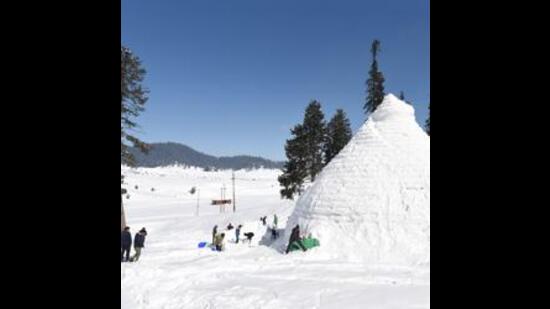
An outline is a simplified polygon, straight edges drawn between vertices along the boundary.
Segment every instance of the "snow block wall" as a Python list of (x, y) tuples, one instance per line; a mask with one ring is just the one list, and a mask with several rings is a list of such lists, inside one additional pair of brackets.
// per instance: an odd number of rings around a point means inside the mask
[(321, 246), (315, 252), (323, 257), (365, 261), (382, 264), (401, 264), (408, 265), (429, 264), (430, 258), (430, 138), (416, 122), (413, 107), (389, 94), (341, 152), (328, 164), (318, 176), (313, 184), (298, 200), (295, 208), (287, 223), (284, 240), (288, 241), (291, 229), (299, 223), (303, 236), (309, 234), (319, 239)]

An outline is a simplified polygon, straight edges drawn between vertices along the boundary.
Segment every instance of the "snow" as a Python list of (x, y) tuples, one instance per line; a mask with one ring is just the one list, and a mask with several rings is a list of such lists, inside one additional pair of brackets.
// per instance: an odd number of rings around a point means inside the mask
[[(389, 94), (348, 144), (329, 164), (296, 202), (280, 199), (277, 179), (281, 171), (265, 169), (236, 171), (237, 212), (233, 213), (230, 205), (222, 214), (219, 207), (210, 205), (211, 200), (220, 198), (221, 188), (225, 186), (225, 198), (232, 199), (231, 171), (206, 172), (197, 168), (177, 166), (160, 168), (122, 168), (130, 199), (124, 199), (127, 221), (133, 233), (145, 226), (149, 232), (140, 260), (135, 263), (121, 263), (121, 308), (396, 308), (430, 308), (430, 139), (414, 120), (414, 108)], [(207, 248), (198, 249), (197, 244), (202, 241), (211, 241), (211, 231), (215, 224), (221, 233), (230, 221), (234, 227), (242, 223), (241, 240), (247, 231), (255, 234), (252, 244), (234, 243), (234, 230), (226, 231), (226, 252), (214, 252)], [(287, 255), (283, 254), (291, 229), (298, 222), (304, 235), (311, 234), (320, 240), (321, 246), (305, 252), (298, 251)], [(278, 214), (281, 237), (273, 243), (267, 228), (260, 223), (260, 217), (267, 216), (270, 225), (274, 214)], [(197, 217), (197, 199), (200, 195), (200, 209)], [(189, 192), (193, 186), (198, 189), (194, 195)]]
[(430, 139), (415, 120), (413, 107), (389, 94), (341, 152), (326, 166), (310, 188), (301, 196), (286, 228), (286, 236), (276, 245), (280, 249), (284, 247), (293, 227), (299, 223), (303, 235), (311, 234), (320, 240), (321, 246), (316, 254), (329, 258), (352, 261), (362, 261), (369, 264), (418, 266), (419, 265), (429, 266), (430, 258)]
[[(265, 169), (235, 172), (236, 184), (237, 212), (219, 213), (219, 207), (210, 205), (210, 200), (220, 198), (220, 187), (226, 186), (226, 198), (231, 199), (231, 171), (204, 172), (200, 169), (176, 167), (131, 169), (122, 167), (130, 199), (124, 198), (127, 221), (133, 235), (142, 227), (147, 227), (148, 234), (140, 260), (134, 263), (121, 263), (121, 307), (125, 309), (166, 308), (393, 308), (429, 308), (430, 291), (430, 271), (427, 265), (382, 265), (331, 256), (322, 250), (328, 243), (321, 242), (321, 247), (305, 252), (294, 252), (288, 255), (281, 254), (275, 246), (269, 246), (269, 237), (262, 239), (266, 230), (258, 218), (268, 216), (267, 222), (271, 224), (274, 212), (279, 216), (279, 228), (284, 229), (287, 220), (294, 210), (294, 202), (280, 199), (277, 178), (281, 171)], [(252, 244), (233, 243), (234, 230), (227, 233), (226, 251), (221, 253), (196, 248), (199, 241), (210, 241), (212, 227), (217, 223), (220, 232), (230, 221), (233, 225), (244, 224), (241, 234), (250, 231), (255, 233)], [(194, 185), (200, 192), (200, 215), (196, 217), (197, 193), (193, 196), (188, 192)]]

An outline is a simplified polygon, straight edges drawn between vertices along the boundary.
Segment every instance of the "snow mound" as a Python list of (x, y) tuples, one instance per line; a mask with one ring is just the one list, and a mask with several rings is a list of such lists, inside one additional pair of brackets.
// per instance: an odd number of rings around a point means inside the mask
[(408, 265), (429, 264), (430, 258), (430, 138), (415, 121), (413, 107), (389, 94), (341, 152), (327, 165), (312, 185), (298, 200), (286, 227), (285, 236), (279, 245), (283, 247), (283, 241), (287, 241), (291, 230), (296, 224), (300, 225), (302, 235), (310, 234), (320, 240), (321, 247), (314, 249), (321, 257), (366, 261), (379, 264)]

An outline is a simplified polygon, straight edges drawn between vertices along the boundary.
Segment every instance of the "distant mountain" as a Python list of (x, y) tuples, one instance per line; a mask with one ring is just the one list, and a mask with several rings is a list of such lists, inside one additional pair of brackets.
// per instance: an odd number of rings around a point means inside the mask
[(134, 148), (129, 149), (131, 154), (133, 154), (136, 160), (136, 166), (143, 167), (153, 167), (166, 166), (178, 164), (199, 167), (207, 169), (243, 169), (258, 168), (262, 167), (267, 168), (282, 168), (283, 162), (273, 161), (259, 157), (240, 155), (242, 156), (222, 157), (217, 157), (205, 154), (197, 151), (188, 146), (181, 144), (167, 142), (169, 143), (150, 143), (151, 149), (147, 155)]

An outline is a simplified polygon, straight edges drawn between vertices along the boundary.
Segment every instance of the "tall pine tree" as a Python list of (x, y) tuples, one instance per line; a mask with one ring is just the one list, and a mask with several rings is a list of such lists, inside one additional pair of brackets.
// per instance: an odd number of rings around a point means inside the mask
[(127, 48), (122, 46), (121, 49), (121, 163), (129, 165), (134, 165), (134, 158), (128, 151), (129, 146), (135, 147), (145, 152), (148, 150), (148, 146), (133, 134), (137, 124), (134, 119), (144, 110), (144, 106), (148, 99), (147, 95), (148, 91), (141, 86), (146, 72), (141, 63), (140, 59)]
[[(134, 165), (134, 158), (128, 151), (128, 147), (133, 146), (147, 153), (148, 148), (146, 144), (132, 134), (133, 130), (138, 126), (134, 119), (144, 110), (144, 106), (147, 100), (147, 91), (143, 88), (142, 83), (146, 72), (141, 63), (140, 59), (127, 48), (121, 45), (121, 163), (129, 165)], [(122, 195), (126, 191), (121, 187), (121, 231), (126, 225), (125, 215), (123, 204)], [(121, 174), (121, 186), (124, 182), (124, 176)]]
[(314, 100), (307, 106), (305, 113), (303, 123), (295, 126), (291, 131), (293, 137), (286, 142), (285, 149), (287, 158), (283, 170), (283, 174), (278, 178), (280, 185), (284, 188), (280, 190), (282, 198), (293, 199), (294, 194), (300, 194), (302, 191), (303, 184), (308, 177), (313, 182), (316, 176), (322, 169), (324, 165), (324, 146), (326, 130), (324, 118), (324, 115), (321, 109), (321, 105), (318, 101)]
[(428, 135), (430, 136), (430, 122), (431, 106), (431, 102), (430, 102), (428, 107), (429, 109), (428, 118), (426, 119), (425, 128)]
[(316, 176), (322, 169), (324, 165), (323, 162), (323, 152), (326, 129), (326, 125), (324, 119), (324, 115), (322, 111), (320, 102), (314, 100), (309, 103), (306, 109), (303, 123), (306, 158), (306, 166), (307, 174), (312, 182), (314, 181)]
[(338, 109), (333, 117), (327, 125), (325, 145), (325, 165), (329, 163), (344, 147), (348, 143), (352, 136), (352, 132), (350, 122), (345, 113), (342, 109)]
[(282, 198), (293, 199), (295, 194), (301, 194), (304, 180), (307, 176), (306, 165), (306, 154), (304, 132), (303, 126), (299, 124), (290, 130), (293, 136), (294, 137), (286, 141), (285, 150), (288, 161), (285, 162), (282, 175), (278, 177), (278, 181), (283, 188), (280, 191)]
[(372, 43), (371, 48), (372, 58), (372, 62), (371, 67), (369, 73), (369, 77), (366, 82), (367, 88), (367, 95), (366, 102), (364, 106), (364, 111), (366, 115), (375, 111), (377, 107), (381, 104), (384, 98), (385, 92), (384, 87), (384, 83), (385, 79), (381, 71), (379, 71), (377, 59), (376, 57), (380, 51), (380, 41), (375, 39)]

